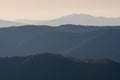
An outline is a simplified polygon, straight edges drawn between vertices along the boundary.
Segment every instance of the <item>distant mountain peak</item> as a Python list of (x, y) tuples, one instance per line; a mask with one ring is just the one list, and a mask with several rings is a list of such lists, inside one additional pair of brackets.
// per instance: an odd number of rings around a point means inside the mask
[(72, 14), (68, 16), (89, 16), (89, 17), (93, 15), (83, 14)]
[(56, 26), (66, 24), (71, 24), (80, 25), (84, 25), (99, 26), (119, 26), (120, 24), (120, 18), (112, 18), (102, 17), (98, 17), (86, 14), (70, 14), (72, 15), (68, 15), (60, 17), (56, 19), (48, 20), (44, 21), (46, 20), (41, 21), (43, 20), (27, 20), (23, 19), (25, 20), (20, 20), (20, 19), (16, 21), (18, 22), (27, 23), (28, 24), (43, 25), (49, 25)]

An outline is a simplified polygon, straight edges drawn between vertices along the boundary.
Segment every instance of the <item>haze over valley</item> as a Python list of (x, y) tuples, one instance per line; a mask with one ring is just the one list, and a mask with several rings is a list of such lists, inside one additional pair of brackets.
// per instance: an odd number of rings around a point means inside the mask
[(102, 27), (89, 26), (71, 25), (62, 25), (57, 27), (47, 26), (39, 26), (29, 25), (27, 26), (16, 27), (2, 28), (0, 30), (0, 38), (1, 36), (0, 43), (0, 54), (1, 52), (0, 56), (18, 56), (29, 55), (38, 53), (42, 53), (46, 52), (51, 53), (59, 53), (66, 56), (70, 56), (80, 58), (108, 58), (116, 61), (120, 61), (119, 55), (120, 49), (119, 50), (120, 44), (120, 27), (118, 26), (114, 26), (108, 27), (110, 26)]
[(120, 80), (120, 0), (0, 0), (0, 80)]

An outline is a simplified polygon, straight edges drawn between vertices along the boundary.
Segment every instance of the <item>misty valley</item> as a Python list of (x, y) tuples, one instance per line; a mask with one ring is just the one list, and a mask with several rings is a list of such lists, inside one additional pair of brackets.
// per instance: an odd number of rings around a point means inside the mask
[(66, 25), (55, 26), (41, 25), (33, 25), (17, 26), (2, 28), (0, 28), (0, 80), (120, 80), (120, 26), (91, 26), (66, 24)]
[(120, 0), (0, 0), (0, 80), (120, 80)]

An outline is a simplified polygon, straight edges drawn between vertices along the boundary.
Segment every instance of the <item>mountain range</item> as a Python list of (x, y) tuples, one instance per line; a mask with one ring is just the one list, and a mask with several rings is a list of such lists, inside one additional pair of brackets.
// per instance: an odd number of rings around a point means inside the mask
[(120, 24), (120, 18), (114, 18), (100, 17), (93, 16), (85, 14), (74, 14), (70, 15), (64, 16), (54, 19), (48, 20), (31, 20), (23, 19), (19, 19), (12, 21), (4, 20), (0, 20), (0, 27), (8, 27), (15, 26), (30, 25), (46, 25), (57, 26), (67, 24), (83, 25), (96, 26), (119, 26)]
[(81, 25), (85, 25), (100, 26), (115, 26), (120, 25), (120, 18), (114, 18), (102, 17), (98, 17), (85, 14), (73, 14), (71, 15), (63, 16), (59, 18), (48, 20), (30, 20), (22, 19), (24, 20), (20, 19), (19, 19), (15, 21), (28, 24), (39, 25), (46, 25), (57, 26), (65, 24), (72, 24)]
[(113, 27), (107, 26), (100, 27), (96, 26), (90, 26), (72, 25), (62, 25), (57, 27), (47, 26), (42, 26), (26, 25), (28, 26), (14, 27), (4, 28), (0, 28), (0, 56), (20, 56), (34, 54), (47, 52), (52, 53), (61, 54), (65, 56), (67, 56), (79, 58), (88, 58), (93, 59), (106, 58), (111, 59), (116, 61), (120, 61), (120, 27), (118, 26), (111, 26)]
[(74, 15), (70, 15), (62, 17), (57, 19), (45, 21), (29, 20), (18, 20), (14, 21), (0, 20), (0, 80), (120, 80), (120, 22), (120, 18), (108, 18), (98, 17), (82, 14), (72, 14)]

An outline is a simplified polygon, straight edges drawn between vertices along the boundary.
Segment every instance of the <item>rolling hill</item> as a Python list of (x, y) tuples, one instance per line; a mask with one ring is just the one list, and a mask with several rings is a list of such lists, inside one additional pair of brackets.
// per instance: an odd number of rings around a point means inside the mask
[(47, 52), (52, 53), (61, 54), (65, 56), (69, 56), (83, 58), (93, 58), (97, 59), (102, 58), (106, 58), (118, 61), (120, 61), (120, 38), (120, 28), (119, 26), (109, 27), (110, 26), (102, 27), (89, 26), (71, 25), (62, 25), (58, 27), (44, 26), (39, 26), (30, 25), (26, 26), (16, 27), (4, 28), (0, 28), (0, 56), (20, 56)]
[(86, 63), (78, 60), (77, 62), (73, 59), (59, 55), (51, 54), (46, 53), (48, 54), (43, 53), (45, 54), (40, 54), (28, 56), (17, 57), (19, 56), (14, 57), (10, 57), (0, 58), (0, 79), (3, 80), (79, 80), (114, 80), (112, 79), (119, 80), (120, 78), (120, 64), (113, 61), (108, 61), (106, 62), (102, 61), (102, 63), (97, 62), (95, 63), (91, 63), (91, 61)]

